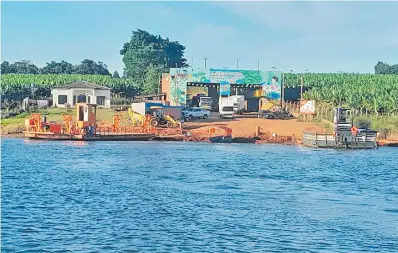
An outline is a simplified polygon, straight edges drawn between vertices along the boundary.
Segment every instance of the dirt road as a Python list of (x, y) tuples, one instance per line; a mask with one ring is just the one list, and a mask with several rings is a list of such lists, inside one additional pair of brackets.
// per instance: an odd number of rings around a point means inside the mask
[(297, 119), (287, 120), (273, 120), (257, 118), (257, 115), (252, 114), (250, 115), (238, 115), (233, 119), (220, 119), (218, 114), (214, 113), (209, 119), (200, 119), (190, 122), (184, 122), (184, 128), (194, 134), (207, 134), (209, 128), (216, 126), (223, 126), (231, 128), (233, 136), (238, 137), (245, 137), (254, 136), (256, 130), (256, 126), (260, 126), (262, 132), (276, 133), (277, 135), (290, 136), (294, 135), (301, 140), (304, 130), (311, 131), (323, 132), (326, 130), (321, 126), (311, 122), (298, 122)]

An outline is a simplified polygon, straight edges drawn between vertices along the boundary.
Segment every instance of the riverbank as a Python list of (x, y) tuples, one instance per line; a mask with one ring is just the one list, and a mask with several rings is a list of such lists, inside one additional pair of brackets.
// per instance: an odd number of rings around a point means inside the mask
[[(296, 119), (284, 120), (274, 120), (258, 118), (256, 114), (250, 114), (238, 115), (233, 119), (220, 119), (217, 113), (213, 113), (208, 119), (199, 119), (183, 123), (183, 134), (177, 134), (177, 130), (165, 128), (159, 128), (159, 134), (152, 140), (157, 141), (177, 141), (200, 142), (210, 142), (209, 128), (216, 128), (214, 135), (224, 135), (223, 126), (232, 129), (232, 134), (235, 143), (255, 143), (259, 144), (268, 143), (274, 143), (292, 145), (302, 145), (303, 132), (315, 132), (322, 133), (330, 130), (324, 122), (301, 122)], [(12, 138), (23, 138), (24, 124), (24, 118), (20, 117), (15, 117), (2, 121), (2, 127), (0, 130), (1, 137)], [(40, 112), (44, 115), (46, 115), (49, 121), (53, 121), (62, 122), (62, 114), (68, 110), (59, 108), (51, 108)], [(113, 110), (107, 109), (101, 109), (97, 111), (97, 118), (98, 124), (107, 124), (107, 122), (112, 122)], [(398, 146), (398, 139), (396, 135), (391, 135), (391, 139), (379, 140), (379, 146)], [(122, 115), (121, 126), (125, 126), (129, 125), (129, 117), (126, 112), (117, 113)]]
[[(263, 135), (258, 137), (233, 137), (232, 143), (246, 143), (259, 144), (257, 145), (264, 144), (277, 144), (286, 145), (303, 146), (303, 143), (301, 139), (290, 138), (285, 136), (273, 138), (274, 137), (267, 137)], [(151, 139), (151, 141), (158, 142), (193, 142), (204, 143), (202, 142), (210, 143), (210, 138), (205, 136), (185, 135), (173, 135), (169, 136), (157, 136)], [(379, 146), (388, 147), (398, 147), (398, 140), (378, 140), (377, 142)], [(24, 134), (18, 133), (13, 134), (4, 134), (0, 135), (0, 138), (16, 139), (20, 139), (25, 138)]]

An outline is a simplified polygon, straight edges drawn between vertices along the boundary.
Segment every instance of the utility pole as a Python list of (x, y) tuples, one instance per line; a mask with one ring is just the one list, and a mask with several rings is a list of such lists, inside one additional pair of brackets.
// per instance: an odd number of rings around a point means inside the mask
[(301, 85), (300, 89), (301, 87), (300, 92), (300, 102), (303, 101), (303, 74), (301, 74)]
[(193, 68), (194, 60), (192, 56), (191, 63), (191, 68), (193, 72)]
[(260, 63), (259, 58), (257, 62), (258, 73), (259, 73)]
[(207, 58), (204, 58), (204, 68), (207, 69)]
[[(304, 100), (303, 99), (303, 87), (304, 79), (304, 75), (302, 72), (301, 77), (301, 86), (300, 97), (300, 101)], [(309, 72), (308, 71), (308, 69), (306, 69), (305, 73)]]
[(237, 66), (237, 70), (239, 70), (239, 59), (237, 57), (237, 64), (236, 62)]
[(162, 82), (162, 76), (161, 74), (159, 78), (158, 89), (158, 95), (160, 93)]
[(177, 69), (174, 82), (175, 82), (175, 106), (179, 105), (178, 104), (178, 83), (179, 73), (179, 69)]

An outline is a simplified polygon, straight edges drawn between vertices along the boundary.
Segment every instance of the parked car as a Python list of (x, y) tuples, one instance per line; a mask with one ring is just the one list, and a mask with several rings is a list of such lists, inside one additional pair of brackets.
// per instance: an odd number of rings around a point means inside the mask
[(232, 106), (221, 106), (220, 109), (220, 118), (234, 118), (234, 107)]
[(211, 113), (211, 112), (200, 107), (192, 107), (188, 109), (183, 111), (182, 112), (185, 119), (193, 120), (195, 118), (201, 118), (205, 119), (209, 117)]

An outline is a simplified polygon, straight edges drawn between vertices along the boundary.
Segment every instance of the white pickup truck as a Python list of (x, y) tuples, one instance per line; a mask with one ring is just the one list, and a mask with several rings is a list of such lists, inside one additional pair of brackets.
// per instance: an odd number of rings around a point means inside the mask
[(183, 111), (182, 112), (184, 119), (187, 119), (192, 120), (195, 118), (201, 118), (206, 119), (210, 116), (211, 112), (200, 107), (192, 107), (188, 109)]

